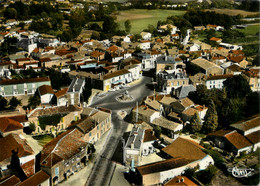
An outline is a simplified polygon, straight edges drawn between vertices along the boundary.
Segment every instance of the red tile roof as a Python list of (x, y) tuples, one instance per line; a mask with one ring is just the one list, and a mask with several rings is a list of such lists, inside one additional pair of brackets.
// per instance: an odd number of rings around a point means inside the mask
[(251, 69), (248, 71), (244, 71), (243, 73), (249, 77), (260, 77), (260, 70), (258, 69)]
[(226, 135), (225, 136), (226, 139), (232, 144), (233, 144), (236, 149), (241, 149), (252, 145), (244, 136), (235, 131)]
[(249, 129), (255, 128), (260, 126), (260, 114), (256, 114), (258, 115), (255, 115), (245, 120), (243, 120), (231, 125), (231, 127), (235, 128), (239, 130), (244, 131), (251, 130)]
[(225, 79), (233, 77), (233, 74), (225, 74), (223, 75), (216, 75), (208, 77), (207, 81), (208, 80), (214, 80)]
[(207, 136), (219, 136), (223, 137), (227, 134), (231, 133), (233, 130), (230, 130), (223, 129), (216, 131), (208, 134)]
[(162, 149), (162, 151), (175, 158), (181, 157), (187, 160), (193, 160), (191, 161), (199, 160), (205, 157), (207, 155), (202, 151), (203, 147), (193, 141), (178, 137), (173, 143)]
[(210, 41), (215, 41), (216, 42), (222, 40), (221, 38), (212, 37), (211, 39), (210, 37)]
[(124, 69), (116, 71), (115, 72), (109, 73), (105, 75), (104, 76), (103, 78), (104, 80), (119, 76), (121, 75), (130, 73), (128, 70)]
[(1, 61), (0, 64), (0, 66), (11, 65), (12, 65), (14, 64), (10, 61)]
[(217, 26), (218, 25), (214, 25), (208, 24), (207, 27), (212, 27), (216, 28)]
[(72, 129), (74, 130), (69, 130), (61, 134), (50, 142), (46, 144), (43, 148), (40, 162), (42, 166), (47, 167), (51, 167), (55, 165), (57, 163), (63, 160), (67, 160), (79, 153), (81, 150), (81, 148), (85, 148), (86, 147), (88, 143), (80, 139), (83, 137), (83, 133), (82, 133), (77, 129)]
[(93, 51), (90, 55), (93, 57), (101, 57), (99, 56), (104, 55), (104, 53), (97, 51)]
[(229, 56), (228, 59), (233, 62), (238, 63), (239, 63), (244, 60), (245, 57), (243, 56)]
[(6, 159), (11, 157), (12, 154), (12, 150), (18, 151), (18, 157), (21, 157), (31, 155), (34, 153), (30, 146), (28, 145), (26, 140), (19, 138), (21, 137), (17, 134), (10, 134), (3, 138), (0, 138), (0, 147), (1, 145), (0, 152), (0, 162)]
[(0, 81), (0, 85), (5, 85), (16, 84), (20, 84), (34, 82), (39, 82), (50, 81), (50, 79), (45, 77), (40, 77), (38, 78), (22, 79), (17, 79), (19, 80), (14, 79), (10, 80), (4, 80)]
[(39, 52), (39, 48), (35, 48), (32, 52), (34, 53), (38, 53)]
[(32, 160), (22, 165), (21, 166), (21, 167), (23, 170), (26, 176), (28, 177), (32, 176), (35, 172), (35, 161), (33, 158)]
[(59, 49), (61, 50), (56, 50), (55, 53), (56, 54), (60, 56), (66, 55), (71, 53), (75, 53), (77, 51), (75, 50), (71, 50), (63, 49)]
[(187, 160), (182, 158), (172, 158), (170, 159), (161, 161), (137, 167), (136, 168), (141, 175), (144, 175), (156, 173), (164, 171), (171, 170), (176, 168), (181, 167), (188, 164), (192, 162), (191, 160)]
[(19, 122), (14, 120), (7, 117), (4, 117), (0, 118), (0, 128), (1, 132), (4, 132), (2, 133), (18, 130), (23, 129), (23, 125)]
[(41, 95), (50, 94), (54, 94), (54, 92), (52, 88), (52, 86), (48, 85), (43, 85), (39, 87), (38, 88), (39, 92)]
[(42, 62), (46, 62), (53, 61), (48, 57), (44, 58), (40, 58), (39, 60), (42, 64)]
[(28, 119), (26, 114), (22, 115), (18, 115), (12, 116), (8, 116), (8, 118), (16, 121), (21, 123), (24, 122), (28, 122)]
[(19, 182), (20, 184), (20, 179), (18, 178), (14, 175), (11, 176), (3, 180), (0, 180), (0, 185), (3, 186), (13, 186), (18, 184)]
[(36, 173), (21, 183), (17, 185), (22, 186), (34, 186), (39, 185), (45, 181), (51, 178), (50, 177), (47, 173), (43, 172), (45, 171), (40, 170), (40, 171)]
[(19, 62), (20, 61), (30, 61), (32, 59), (30, 58), (20, 58), (16, 60)]
[(189, 179), (185, 176), (177, 176), (175, 177), (163, 185), (166, 186), (194, 186), (198, 185), (196, 184)]
[(4, 36), (10, 33), (6, 31), (7, 32), (0, 32), (0, 35), (2, 35)]
[(255, 131), (257, 132), (254, 132), (245, 136), (251, 143), (255, 144), (260, 142), (260, 131)]
[(68, 89), (69, 88), (66, 88), (62, 89), (59, 91), (55, 93), (55, 96), (58, 98), (65, 95), (67, 93)]
[(106, 50), (113, 52), (114, 52), (119, 48), (117, 46), (113, 45), (111, 46)]
[(244, 55), (245, 53), (241, 50), (231, 50), (231, 53), (237, 55)]
[(227, 59), (223, 56), (218, 56), (220, 57), (212, 57), (212, 60), (216, 60)]
[(149, 129), (145, 130), (145, 132), (143, 142), (147, 142), (157, 140), (157, 139), (154, 135), (153, 131), (150, 129)]

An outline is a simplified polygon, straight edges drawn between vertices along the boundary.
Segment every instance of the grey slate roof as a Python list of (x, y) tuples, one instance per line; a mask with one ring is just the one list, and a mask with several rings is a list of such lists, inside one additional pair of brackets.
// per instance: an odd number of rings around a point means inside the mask
[(175, 59), (169, 56), (159, 56), (159, 58), (158, 56), (156, 60), (158, 64), (172, 64), (176, 63)]
[(188, 96), (189, 92), (196, 91), (196, 88), (192, 85), (188, 85), (186, 86), (182, 86), (177, 88), (176, 90), (177, 92), (175, 96), (179, 98), (184, 98)]
[[(71, 83), (67, 92), (78, 92), (80, 91), (85, 82), (85, 80), (78, 78), (74, 78)], [(73, 90), (74, 87), (74, 91)]]
[(142, 141), (143, 143), (144, 134), (144, 130), (138, 127), (134, 128), (133, 128), (128, 139), (126, 144), (126, 148), (131, 148), (131, 144), (133, 143), (134, 145), (134, 149), (140, 149), (141, 145)]

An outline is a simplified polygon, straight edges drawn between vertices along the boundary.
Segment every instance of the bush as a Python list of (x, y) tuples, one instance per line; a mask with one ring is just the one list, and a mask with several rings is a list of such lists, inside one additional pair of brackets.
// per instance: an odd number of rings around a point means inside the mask
[(204, 170), (200, 171), (196, 173), (196, 177), (203, 183), (205, 184), (209, 184), (210, 183), (212, 179), (215, 175), (217, 171), (217, 169), (214, 165), (210, 165)]

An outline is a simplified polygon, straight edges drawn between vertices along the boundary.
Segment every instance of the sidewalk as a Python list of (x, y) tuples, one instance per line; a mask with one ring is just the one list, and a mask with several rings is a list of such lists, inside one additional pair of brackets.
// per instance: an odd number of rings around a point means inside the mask
[(87, 163), (87, 166), (80, 170), (80, 171), (69, 177), (69, 179), (59, 184), (69, 186), (75, 186), (73, 185), (81, 186), (85, 185), (88, 178), (91, 172), (95, 161), (99, 154), (102, 150), (107, 138), (109, 133), (112, 128), (102, 136), (99, 141), (96, 142), (95, 147), (96, 149), (95, 158), (92, 159), (92, 160)]
[(124, 173), (127, 169), (128, 170), (125, 166), (118, 164), (117, 163), (113, 174), (113, 175), (112, 179), (110, 183), (111, 186), (128, 186), (132, 185), (124, 178)]

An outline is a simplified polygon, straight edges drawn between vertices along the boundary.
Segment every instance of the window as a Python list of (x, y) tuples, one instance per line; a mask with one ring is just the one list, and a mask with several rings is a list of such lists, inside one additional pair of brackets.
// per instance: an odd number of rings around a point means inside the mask
[(89, 137), (91, 137), (91, 131), (89, 134)]
[(99, 125), (97, 125), (97, 130), (99, 130)]
[(178, 80), (177, 85), (179, 85), (179, 81)]
[(185, 83), (185, 81), (183, 81), (183, 86)]

